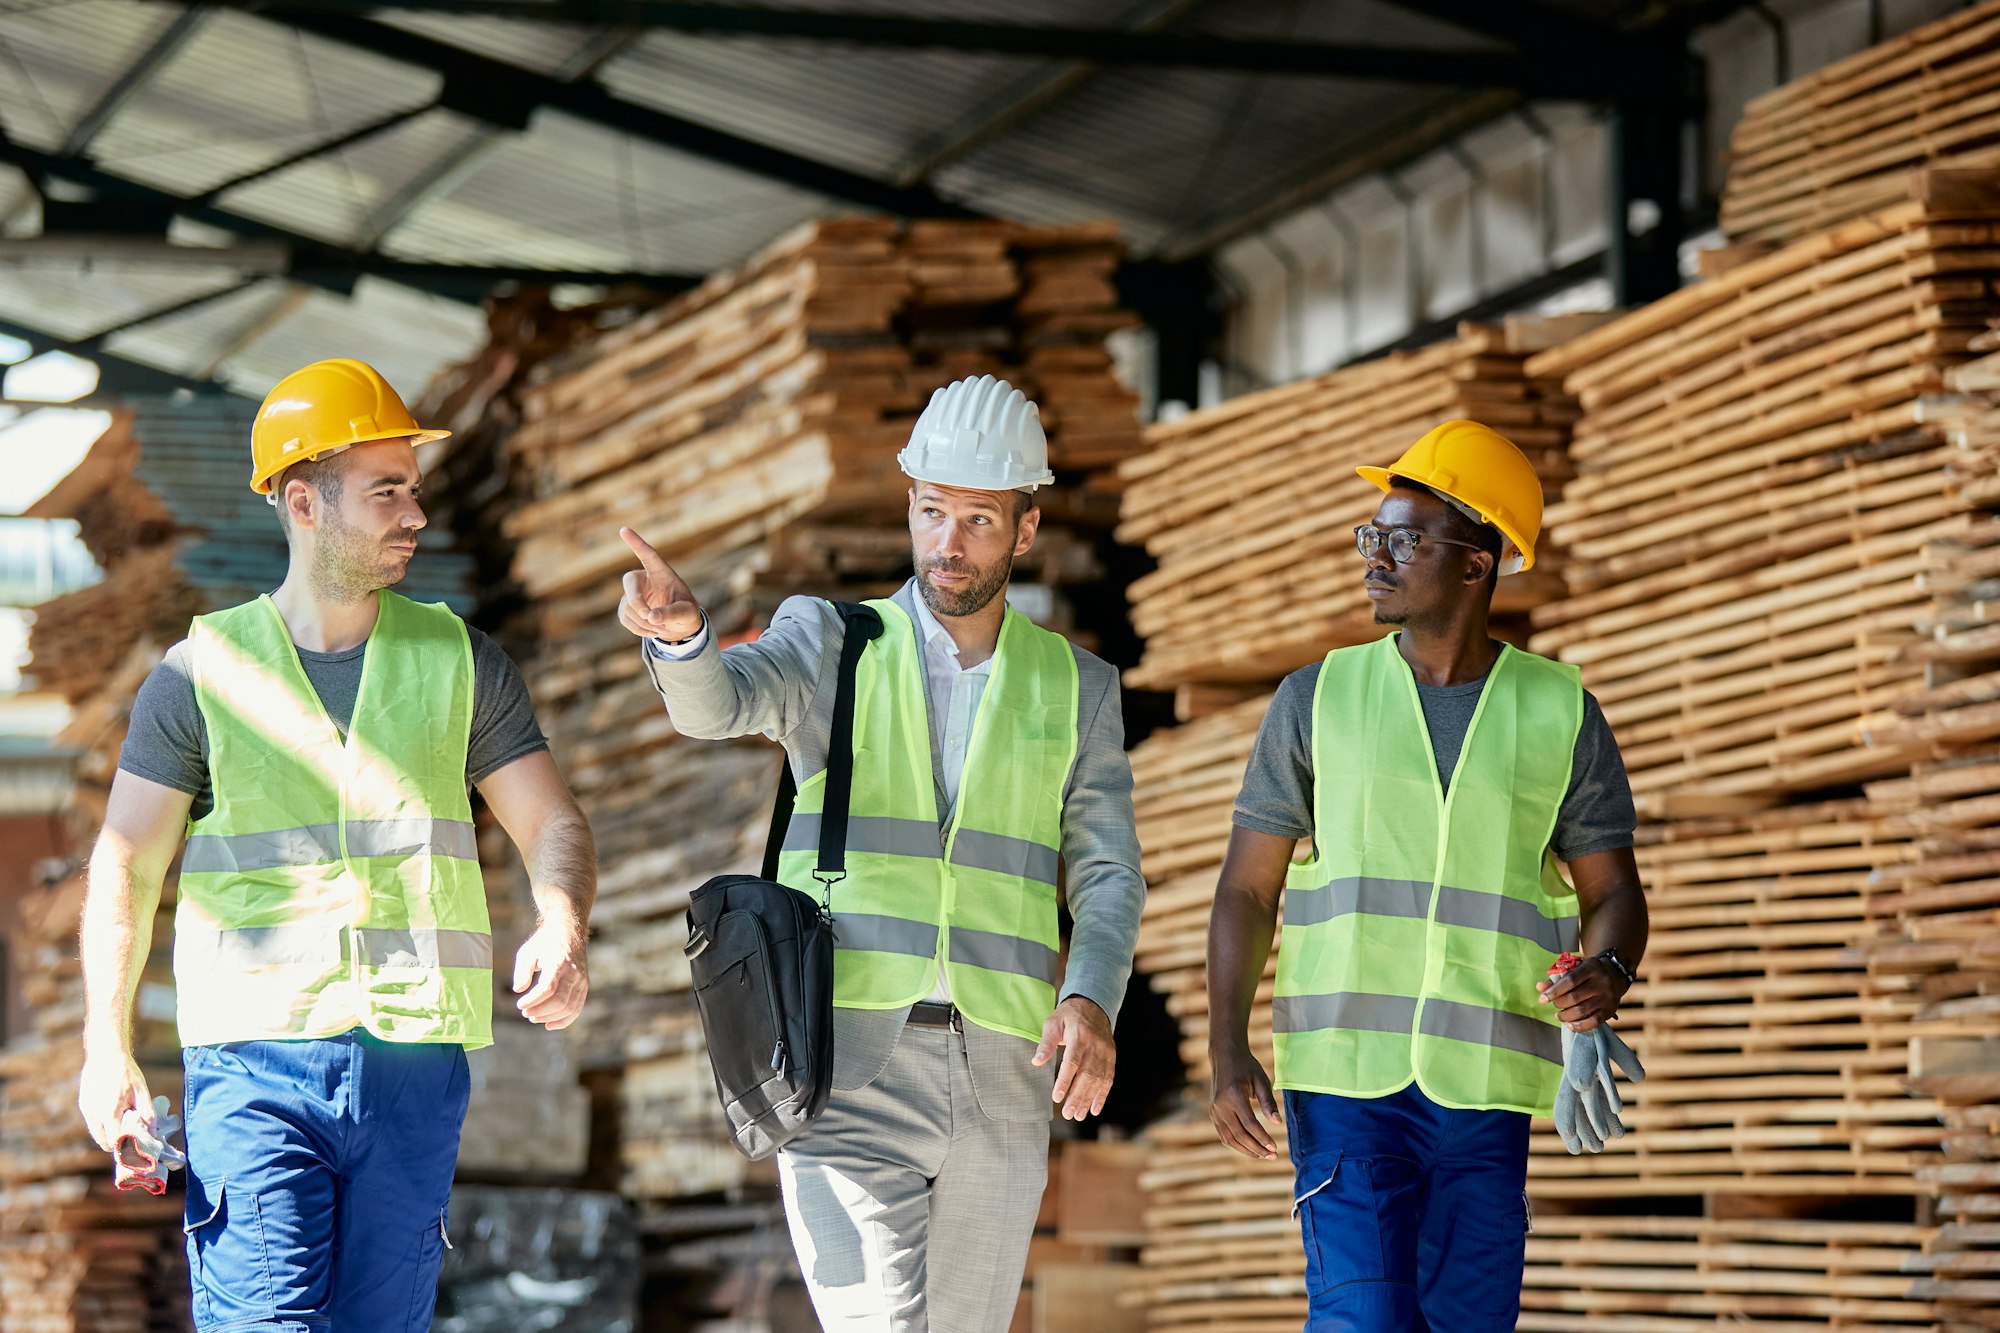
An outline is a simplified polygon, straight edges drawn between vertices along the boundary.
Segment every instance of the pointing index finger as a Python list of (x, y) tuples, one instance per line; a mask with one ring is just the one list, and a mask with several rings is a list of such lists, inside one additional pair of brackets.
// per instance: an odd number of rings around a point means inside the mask
[(619, 532), (621, 537), (641, 562), (648, 574), (663, 577), (671, 575), (669, 566), (654, 548), (631, 527), (620, 527)]

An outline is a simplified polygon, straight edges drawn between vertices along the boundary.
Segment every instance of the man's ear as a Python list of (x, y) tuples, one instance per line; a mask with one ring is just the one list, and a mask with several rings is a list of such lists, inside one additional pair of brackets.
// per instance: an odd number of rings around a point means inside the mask
[(1017, 522), (1017, 537), (1014, 554), (1017, 558), (1025, 554), (1032, 548), (1037, 536), (1042, 510), (1032, 502)]
[(318, 494), (310, 484), (299, 478), (293, 478), (286, 481), (280, 501), (292, 526), (311, 525)]
[(1498, 558), (1491, 553), (1483, 550), (1475, 550), (1468, 558), (1464, 582), (1469, 585), (1486, 583), (1492, 576), (1497, 566)]

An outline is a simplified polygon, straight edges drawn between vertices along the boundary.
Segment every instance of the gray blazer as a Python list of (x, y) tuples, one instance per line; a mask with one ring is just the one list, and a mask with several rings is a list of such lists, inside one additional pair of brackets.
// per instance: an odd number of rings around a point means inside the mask
[[(1074, 927), (1060, 998), (1083, 995), (1115, 1020), (1129, 978), (1144, 897), (1116, 672), (1092, 653), (1073, 647), (1079, 670), (1079, 747), (1064, 793), (1062, 844), (1067, 900)], [(840, 634), (839, 615), (820, 598), (787, 598), (758, 640), (719, 651), (712, 635), (700, 654), (684, 661), (667, 660), (645, 649), (645, 661), (678, 731), (691, 738), (724, 739), (759, 732), (782, 743), (799, 784), (826, 766)], [(1036, 1070), (1030, 1063), (1034, 1043), (966, 1023), (966, 1046), (982, 1108), (996, 1119), (1047, 1119), (1056, 1060)], [(886, 1065), (903, 1028), (908, 1010), (875, 1011), (836, 1008), (834, 1087), (846, 1090), (868, 1085)], [(915, 583), (911, 580), (893, 596), (915, 624)], [(947, 809), (933, 732), (932, 764), (940, 811)]]

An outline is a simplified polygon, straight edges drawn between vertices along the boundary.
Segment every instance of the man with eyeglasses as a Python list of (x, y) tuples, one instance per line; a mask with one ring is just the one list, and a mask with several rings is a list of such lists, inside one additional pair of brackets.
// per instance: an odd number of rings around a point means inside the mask
[[(1530, 1115), (1554, 1112), (1572, 1153), (1622, 1133), (1606, 1051), (1629, 1053), (1604, 1026), (1631, 985), (1647, 939), (1647, 914), (1632, 848), (1636, 814), (1615, 740), (1575, 669), (1494, 641), (1487, 627), (1497, 579), (1532, 565), (1544, 497), (1530, 461), (1511, 441), (1475, 421), (1446, 421), (1388, 466), (1358, 469), (1385, 493), (1372, 521), (1353, 530), (1376, 620), (1398, 631), (1372, 644), (1338, 650), (1284, 680), (1261, 727), (1239, 798), (1212, 914), (1208, 951), (1213, 1121), (1223, 1142), (1249, 1157), (1276, 1159), (1274, 1083), (1251, 1052), (1248, 1024), (1283, 902), (1272, 1037), (1303, 1239), (1312, 1330), (1504, 1330), (1516, 1326), (1528, 1217), (1525, 1179)], [(1312, 838), (1310, 857), (1291, 860), (1300, 838)]]

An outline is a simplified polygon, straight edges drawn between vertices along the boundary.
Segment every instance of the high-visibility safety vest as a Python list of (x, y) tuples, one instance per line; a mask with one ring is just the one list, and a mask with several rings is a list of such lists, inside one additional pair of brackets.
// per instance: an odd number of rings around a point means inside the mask
[(465, 779), (473, 701), (474, 664), (465, 624), (443, 605), (422, 605), (385, 590), (378, 593), (378, 619), (367, 643), (358, 698), (344, 739), (306, 678), (282, 617), (269, 596), (194, 619), (189, 658), (208, 741), (215, 808), (188, 827), (175, 926), (175, 969), (182, 1044), (329, 1037), (359, 1027), (388, 1041), (490, 1045), (492, 943)]
[(1276, 1081), (1280, 1087), (1361, 1097), (1387, 1096), (1415, 1082), (1427, 1097), (1450, 1108), (1550, 1112), (1561, 1068), (1560, 1023), (1535, 989), (1556, 957), (1578, 939), (1576, 900), (1550, 853), (1551, 834), (1569, 782), (1584, 701), (1578, 669), (1505, 646), (1486, 683), (1446, 794), (1439, 778), (1414, 678), (1393, 637), (1330, 653), (1318, 679), (1313, 715), (1314, 855), (1288, 869), (1274, 1006)]
[[(854, 765), (845, 877), (830, 890), (835, 939), (834, 1004), (851, 1009), (895, 1009), (931, 995), (942, 965), (954, 1003), (969, 1020), (993, 1030), (1037, 1041), (1055, 1005), (1059, 972), (1058, 882), (1063, 796), (1078, 747), (1078, 671), (1070, 643), (1009, 608), (1005, 615), (989, 680), (973, 722), (958, 797), (949, 824), (939, 823), (925, 685), (913, 620), (894, 601), (876, 600), (885, 629), (860, 657), (855, 688)], [(823, 769), (802, 783), (780, 855), (779, 881), (821, 900), (822, 888), (814, 879), (826, 774)]]

